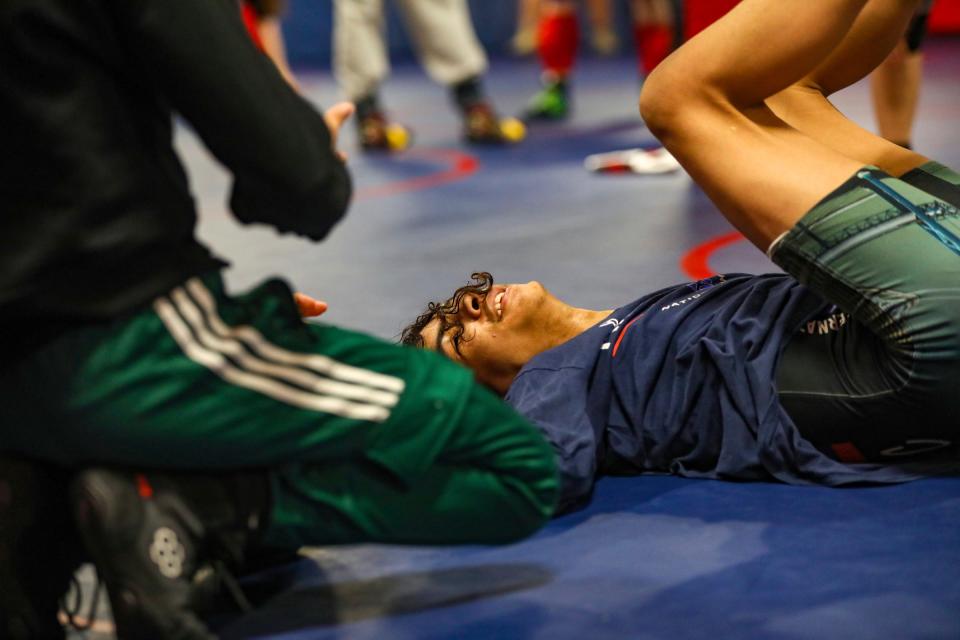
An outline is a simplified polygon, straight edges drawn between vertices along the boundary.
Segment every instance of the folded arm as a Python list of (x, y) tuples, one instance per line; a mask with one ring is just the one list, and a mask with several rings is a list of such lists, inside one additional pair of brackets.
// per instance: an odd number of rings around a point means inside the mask
[(243, 222), (261, 222), (317, 240), (323, 238), (344, 214), (351, 196), (351, 184), (346, 168), (333, 147), (333, 139), (322, 116), (285, 82), (268, 58), (256, 50), (247, 37), (234, 4), (225, 0), (117, 0), (116, 5), (131, 51), (176, 111), (183, 115), (213, 153), (235, 176), (231, 205), (236, 216)]

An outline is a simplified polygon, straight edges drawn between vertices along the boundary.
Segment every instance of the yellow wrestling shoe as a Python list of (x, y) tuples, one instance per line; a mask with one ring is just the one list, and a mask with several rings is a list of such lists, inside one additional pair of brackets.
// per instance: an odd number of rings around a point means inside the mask
[(526, 138), (526, 127), (521, 121), (515, 118), (499, 118), (488, 102), (478, 102), (464, 110), (464, 138), (468, 143), (475, 144), (509, 145), (518, 143)]
[(374, 111), (358, 119), (360, 145), (364, 151), (399, 152), (407, 149), (412, 145), (413, 139), (412, 131), (403, 125), (395, 122), (389, 122), (383, 112)]

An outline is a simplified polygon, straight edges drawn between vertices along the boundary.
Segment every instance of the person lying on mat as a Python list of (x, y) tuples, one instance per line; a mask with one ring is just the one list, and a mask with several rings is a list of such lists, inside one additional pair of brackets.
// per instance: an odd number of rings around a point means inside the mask
[(676, 52), (647, 79), (639, 104), (644, 121), (736, 227), (787, 273), (768, 275), (729, 274), (666, 288), (611, 310), (580, 310), (554, 297), (538, 282), (501, 285), (482, 272), (443, 303), (434, 303), (402, 333), (401, 342), (438, 351), (472, 369), (477, 377), (540, 427), (554, 447), (562, 473), (562, 510), (588, 498), (596, 475), (665, 472), (696, 478), (767, 480), (833, 486), (907, 481), (956, 466), (960, 401), (960, 174), (860, 129), (833, 108), (826, 96), (864, 77), (895, 45), (918, 2), (901, 0), (746, 0)]

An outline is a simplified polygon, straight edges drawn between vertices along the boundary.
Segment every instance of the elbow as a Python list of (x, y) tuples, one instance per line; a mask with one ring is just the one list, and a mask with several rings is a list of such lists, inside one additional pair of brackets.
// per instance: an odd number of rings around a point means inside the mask
[(531, 430), (529, 446), (525, 448), (523, 468), (501, 476), (500, 481), (504, 500), (499, 508), (493, 538), (482, 542), (500, 544), (516, 542), (532, 535), (544, 526), (555, 513), (561, 490), (561, 480), (552, 448), (543, 440), (539, 433)]
[(315, 241), (320, 240), (327, 236), (334, 226), (345, 216), (352, 198), (352, 182), (344, 166), (333, 171), (334, 175), (315, 186), (303, 200), (302, 209), (302, 216), (304, 224), (302, 234)]
[(510, 509), (500, 513), (496, 534), (482, 543), (509, 544), (525, 539), (540, 530), (550, 519), (555, 514), (558, 494), (558, 486), (554, 475), (533, 486), (529, 483), (512, 487), (514, 499)]
[(581, 473), (562, 473), (561, 482), (561, 491), (555, 513), (557, 515), (565, 514), (583, 508), (589, 502), (594, 486), (594, 475), (592, 471), (588, 476)]

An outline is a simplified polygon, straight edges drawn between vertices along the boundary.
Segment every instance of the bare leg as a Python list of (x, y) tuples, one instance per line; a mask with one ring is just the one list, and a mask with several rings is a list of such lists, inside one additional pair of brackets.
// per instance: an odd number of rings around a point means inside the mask
[(536, 34), (540, 13), (540, 0), (522, 0), (518, 1), (517, 29), (510, 43), (515, 54), (526, 55), (532, 53), (536, 48)]
[(619, 47), (619, 39), (614, 28), (614, 18), (611, 0), (586, 0), (586, 6), (591, 28), (591, 45), (596, 52), (602, 55), (612, 55)]
[(898, 176), (925, 163), (928, 159), (881, 138), (866, 130), (845, 117), (827, 100), (827, 96), (861, 79), (885, 59), (898, 42), (903, 42), (902, 34), (919, 0), (870, 0), (843, 41), (826, 60), (807, 76), (792, 86), (767, 100), (767, 104), (781, 119), (810, 137), (863, 164), (875, 165), (892, 175)]
[(780, 119), (763, 103), (766, 99), (806, 77), (824, 61), (844, 39), (867, 0), (745, 0), (723, 18), (693, 38), (659, 66), (648, 78), (641, 96), (641, 112), (648, 126), (676, 157), (734, 225), (762, 250), (863, 165), (798, 132)]
[(521, 0), (518, 4), (518, 28), (524, 30), (534, 30), (539, 19), (540, 15), (540, 0)]
[(576, 14), (577, 10), (577, 6), (575, 0), (541, 0), (540, 9), (540, 18), (558, 15), (563, 15)]
[(612, 31), (613, 27), (613, 13), (610, 0), (586, 0), (587, 10), (592, 29), (596, 29), (608, 31)]
[[(866, 73), (886, 55), (874, 41), (861, 41), (862, 31), (850, 32), (866, 5), (866, 0), (746, 0), (663, 62), (649, 77), (640, 101), (644, 119), (723, 211), (761, 249), (782, 232), (792, 229), (771, 256), (787, 273), (853, 317), (857, 333), (868, 338), (853, 348), (874, 343), (869, 372), (851, 377), (853, 361), (844, 351), (854, 345), (848, 332), (823, 348), (812, 343), (790, 341), (783, 362), (799, 364), (798, 375), (778, 373), (776, 384), (782, 401), (793, 390), (818, 398), (810, 410), (795, 421), (802, 435), (826, 451), (836, 443), (862, 442), (882, 452), (894, 450), (928, 424), (946, 434), (945, 442), (954, 442), (960, 385), (955, 375), (960, 354), (960, 315), (958, 311), (960, 267), (953, 240), (958, 220), (934, 196), (875, 172), (862, 172), (859, 183), (846, 184), (862, 166), (861, 159), (852, 159), (792, 127), (763, 102), (799, 82), (820, 105), (828, 105), (823, 95)], [(859, 406), (852, 401), (828, 406), (836, 391), (864, 390), (877, 371), (882, 382)], [(828, 379), (833, 376), (841, 384), (830, 388), (790, 387), (795, 380)], [(813, 132), (825, 121), (813, 110), (804, 124)], [(843, 184), (847, 187), (819, 207), (814, 206)], [(891, 29), (893, 35), (878, 32), (878, 38), (900, 37), (900, 29)], [(911, 415), (925, 415), (924, 425), (912, 424)], [(942, 213), (939, 222), (923, 210)], [(860, 54), (846, 66), (837, 61)]]
[(632, 0), (631, 5), (631, 9), (633, 21), (638, 24), (658, 24), (673, 25), (674, 21), (672, 6), (669, 0)]
[(874, 108), (878, 127), (881, 136), (897, 144), (909, 146), (912, 138), (912, 129), (922, 80), (923, 54), (919, 51), (910, 51), (907, 46), (905, 40), (901, 39), (895, 49), (875, 71), (871, 77), (871, 86)]

